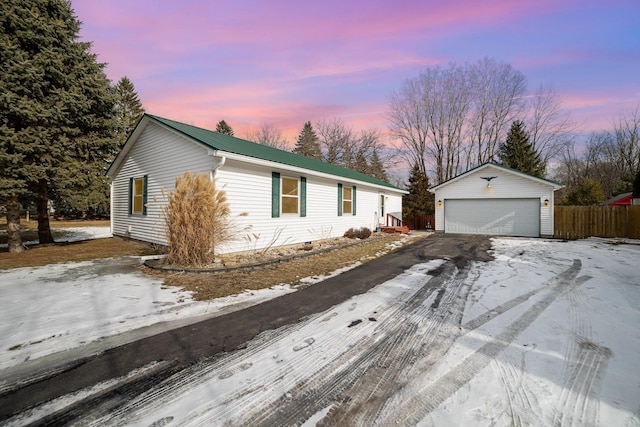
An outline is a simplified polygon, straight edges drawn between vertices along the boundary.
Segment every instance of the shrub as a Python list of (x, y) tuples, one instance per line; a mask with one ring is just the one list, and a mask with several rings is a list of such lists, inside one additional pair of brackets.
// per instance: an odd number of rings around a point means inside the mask
[(360, 239), (366, 239), (370, 237), (372, 232), (371, 231), (371, 230), (365, 227), (358, 229), (358, 233), (357, 237)]
[(215, 182), (210, 179), (208, 174), (198, 175), (187, 172), (176, 179), (175, 190), (167, 195), (168, 202), (164, 210), (168, 250), (167, 263), (186, 266), (201, 267), (208, 264), (210, 254), (215, 254), (216, 247), (234, 239), (230, 221), (230, 211), (225, 192), (216, 188)]
[(365, 239), (371, 236), (371, 230), (365, 227), (361, 228), (351, 228), (344, 233), (344, 237), (354, 239), (356, 238), (361, 239)]
[(352, 228), (350, 228), (345, 232), (343, 236), (347, 238), (354, 239), (356, 238), (356, 229)]

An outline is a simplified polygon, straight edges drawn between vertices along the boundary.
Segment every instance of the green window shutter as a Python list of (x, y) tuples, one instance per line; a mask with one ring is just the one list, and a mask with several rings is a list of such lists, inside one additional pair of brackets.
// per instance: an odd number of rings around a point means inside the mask
[(352, 215), (355, 216), (356, 214), (356, 205), (357, 207), (356, 200), (356, 187), (355, 184), (352, 188)]
[(272, 218), (278, 218), (280, 215), (280, 174), (276, 172), (272, 172)]
[(342, 184), (338, 184), (338, 216), (342, 216), (343, 212), (343, 205), (342, 207), (343, 201), (343, 190), (342, 192), (343, 187)]
[(128, 214), (130, 215), (132, 214), (133, 206), (133, 187), (134, 179), (132, 176), (129, 180), (128, 202)]
[(143, 180), (143, 201), (142, 199), (143, 205), (143, 212), (142, 210), (143, 215), (147, 215), (147, 197), (148, 179), (148, 175), (144, 175)]
[(302, 217), (306, 217), (306, 199), (307, 181), (306, 177), (301, 177), (300, 180), (300, 216)]

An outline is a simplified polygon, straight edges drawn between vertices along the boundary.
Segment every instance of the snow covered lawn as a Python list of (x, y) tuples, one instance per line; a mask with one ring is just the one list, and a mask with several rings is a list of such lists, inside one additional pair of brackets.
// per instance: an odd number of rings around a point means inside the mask
[[(113, 237), (109, 227), (99, 226), (95, 226), (91, 227), (69, 227), (61, 229), (54, 228), (52, 231), (55, 235), (55, 241), (59, 243), (62, 242), (71, 242), (83, 240)], [(34, 241), (26, 241), (22, 243), (25, 245), (38, 244), (37, 240)], [(0, 233), (6, 234), (6, 230), (0, 230)], [(7, 247), (7, 244), (0, 244), (0, 247)]]
[[(457, 271), (446, 259), (417, 265), (396, 278), (298, 324), (261, 334), (244, 349), (198, 365), (147, 391), (115, 411), (92, 420), (93, 425), (205, 425), (218, 424), (289, 425), (299, 423), (313, 425), (320, 421), (343, 425), (596, 425), (640, 425), (640, 267), (640, 242), (593, 238), (568, 242), (542, 239), (494, 238), (493, 247), (494, 262), (473, 263), (467, 271)], [(209, 313), (246, 298), (269, 298), (292, 289), (284, 288), (197, 304), (184, 292), (168, 288), (136, 271), (135, 261), (107, 260), (98, 262), (58, 265), (0, 272), (0, 329), (0, 367), (9, 368), (32, 358), (145, 325)], [(428, 273), (438, 268), (443, 272), (435, 277)]]

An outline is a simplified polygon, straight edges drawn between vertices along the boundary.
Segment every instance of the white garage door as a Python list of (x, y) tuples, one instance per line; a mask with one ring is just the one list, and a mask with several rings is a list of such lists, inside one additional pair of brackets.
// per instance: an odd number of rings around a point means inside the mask
[(446, 233), (486, 234), (536, 237), (540, 236), (540, 200), (536, 199), (483, 199), (445, 200), (444, 208), (445, 228)]

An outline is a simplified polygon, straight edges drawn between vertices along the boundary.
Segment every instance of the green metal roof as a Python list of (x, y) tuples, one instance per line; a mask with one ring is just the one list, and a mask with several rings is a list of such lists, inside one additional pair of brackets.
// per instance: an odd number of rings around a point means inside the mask
[(212, 149), (278, 163), (341, 177), (347, 179), (360, 181), (397, 190), (402, 190), (397, 187), (378, 179), (349, 169), (310, 158), (290, 152), (227, 135), (152, 115), (146, 113), (145, 116), (174, 130)]

